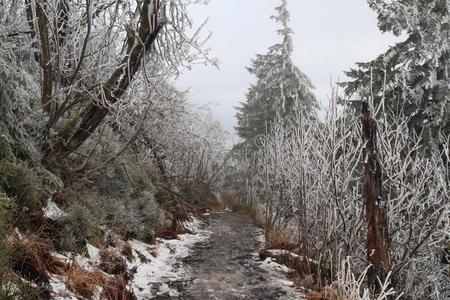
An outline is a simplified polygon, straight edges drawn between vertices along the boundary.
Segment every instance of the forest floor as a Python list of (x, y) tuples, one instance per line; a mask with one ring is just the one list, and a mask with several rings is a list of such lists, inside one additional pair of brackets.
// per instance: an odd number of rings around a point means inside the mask
[(184, 258), (180, 264), (189, 274), (189, 278), (169, 283), (170, 287), (178, 291), (179, 297), (165, 295), (160, 295), (155, 299), (272, 299), (301, 299), (301, 296), (287, 279), (284, 274), (288, 269), (270, 260), (260, 261), (257, 253), (263, 246), (262, 241), (263, 237), (261, 231), (252, 224), (250, 217), (227, 211), (218, 213), (214, 213), (207, 216), (209, 224), (204, 226), (211, 234), (209, 238), (195, 244), (191, 250), (191, 255)]

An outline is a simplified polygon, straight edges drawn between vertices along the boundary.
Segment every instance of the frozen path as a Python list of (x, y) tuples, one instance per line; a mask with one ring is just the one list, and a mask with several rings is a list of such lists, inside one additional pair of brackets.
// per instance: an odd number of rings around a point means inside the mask
[(212, 299), (298, 299), (294, 289), (290, 287), (283, 274), (266, 268), (262, 268), (263, 263), (257, 259), (257, 253), (261, 246), (259, 230), (252, 224), (249, 217), (229, 212), (210, 214), (208, 230), (212, 232), (209, 239), (194, 246), (192, 250), (192, 255), (186, 258), (183, 263), (184, 267), (188, 269), (191, 277), (187, 282), (174, 282), (170, 285), (178, 290), (182, 296), (176, 298), (161, 296), (157, 299), (197, 299), (201, 300)]

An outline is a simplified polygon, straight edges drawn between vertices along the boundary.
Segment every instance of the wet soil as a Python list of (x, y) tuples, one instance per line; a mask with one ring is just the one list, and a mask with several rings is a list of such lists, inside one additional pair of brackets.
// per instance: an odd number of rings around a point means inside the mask
[(251, 222), (249, 217), (229, 212), (222, 212), (208, 215), (209, 225), (205, 229), (212, 232), (209, 239), (194, 246), (192, 250), (192, 255), (186, 258), (182, 263), (184, 268), (187, 268), (191, 279), (181, 282), (174, 282), (169, 285), (180, 292), (180, 297), (162, 297), (158, 299), (231, 299), (297, 299), (294, 290), (283, 284), (280, 279), (284, 274), (278, 274), (278, 279), (273, 272), (262, 269), (257, 253), (262, 246), (259, 240), (260, 232)]

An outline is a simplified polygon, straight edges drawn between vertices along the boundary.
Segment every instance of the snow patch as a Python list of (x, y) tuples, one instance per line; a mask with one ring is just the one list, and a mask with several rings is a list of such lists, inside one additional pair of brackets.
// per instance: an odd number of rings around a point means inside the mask
[[(199, 220), (195, 218), (184, 226), (190, 230), (193, 234), (181, 234), (178, 239), (169, 240), (163, 239), (157, 239), (156, 245), (152, 245), (136, 240), (129, 241), (128, 243), (131, 247), (135, 258), (131, 263), (126, 259), (128, 269), (136, 268), (136, 272), (133, 279), (129, 285), (133, 290), (138, 299), (151, 299), (159, 295), (164, 295), (172, 297), (178, 297), (181, 295), (177, 291), (169, 286), (169, 282), (189, 279), (189, 274), (182, 264), (182, 259), (190, 255), (192, 246), (196, 243), (204, 241), (209, 238), (211, 232), (202, 228), (205, 224)], [(100, 262), (99, 249), (90, 244), (86, 245), (88, 257), (81, 255), (75, 255), (74, 260), (87, 271), (94, 271)], [(50, 280), (51, 289), (55, 299), (77, 299), (75, 295), (69, 291), (66, 284), (67, 278), (63, 276), (53, 275)], [(71, 253), (62, 254), (58, 253), (53, 253), (53, 255), (66, 262), (70, 262)], [(45, 210), (56, 212), (55, 205)], [(98, 294), (94, 297), (98, 298)]]
[(257, 239), (261, 244), (261, 247), (264, 247), (265, 241), (264, 230), (260, 228), (257, 228), (257, 234), (258, 232)]
[(264, 270), (269, 271), (274, 271), (278, 272), (283, 273), (289, 272), (290, 270), (287, 266), (280, 264), (279, 265), (276, 261), (276, 259), (269, 257), (270, 258), (266, 258), (261, 264), (261, 266)]
[(94, 260), (99, 260), (99, 254), (100, 250), (92, 245), (88, 243), (87, 242), (86, 246), (89, 257)]
[(55, 205), (57, 204), (50, 199), (47, 201), (47, 205), (44, 209), (43, 207), (44, 216), (48, 218), (49, 219), (55, 220), (63, 217), (67, 215), (67, 213), (60, 209), (57, 205)]
[(60, 300), (77, 300), (78, 298), (70, 291), (68, 289), (66, 285), (67, 278), (60, 276), (55, 275), (50, 278), (50, 283), (53, 294), (53, 299)]
[[(173, 281), (186, 280), (189, 276), (188, 272), (184, 269), (181, 260), (186, 257), (191, 253), (191, 247), (196, 243), (206, 240), (210, 235), (210, 231), (200, 230), (202, 223), (199, 219), (193, 219), (193, 221), (184, 226), (193, 232), (193, 234), (183, 234), (179, 235), (179, 239), (170, 240), (162, 239), (157, 239), (157, 245), (149, 245), (140, 241), (134, 240), (129, 243), (135, 253), (137, 251), (150, 261), (143, 263), (138, 257), (131, 263), (128, 262), (128, 268), (138, 267), (131, 286), (138, 299), (150, 299), (157, 289), (156, 295), (168, 295), (172, 297), (176, 297), (180, 294), (175, 290), (169, 287), (168, 283)], [(156, 258), (151, 254), (156, 254)]]

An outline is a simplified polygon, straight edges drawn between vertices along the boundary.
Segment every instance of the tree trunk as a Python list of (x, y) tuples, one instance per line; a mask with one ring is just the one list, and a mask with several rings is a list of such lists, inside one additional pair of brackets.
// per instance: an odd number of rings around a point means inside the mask
[(49, 113), (51, 108), (52, 86), (52, 71), (50, 51), (50, 45), (48, 31), (48, 24), (46, 15), (45, 10), (46, 0), (41, 1), (36, 1), (36, 14), (38, 21), (39, 36), (40, 40), (41, 50), (41, 54), (40, 63), (43, 70), (42, 89), (41, 101), (43, 110), (47, 113)]
[[(128, 47), (127, 52), (117, 68), (111, 75), (106, 83), (102, 84), (103, 88), (97, 97), (105, 102), (114, 103), (118, 101), (128, 87), (139, 67), (145, 54), (149, 51), (164, 23), (162, 22), (157, 23), (157, 14), (159, 7), (159, 1), (155, 0), (153, 7), (153, 12), (149, 13), (148, 9), (152, 0), (145, 0), (141, 8), (138, 35), (128, 43)], [(58, 165), (58, 161), (74, 151), (85, 142), (85, 141), (96, 129), (102, 122), (108, 113), (107, 108), (95, 102), (91, 102), (80, 112), (73, 118), (67, 122), (61, 131), (57, 134), (56, 138), (49, 143), (44, 159), (45, 164), (50, 167)]]
[(364, 175), (364, 187), (366, 211), (366, 218), (368, 223), (367, 238), (367, 253), (368, 259), (372, 265), (367, 274), (369, 287), (378, 290), (380, 286), (377, 277), (383, 282), (386, 278), (388, 272), (390, 268), (389, 246), (388, 239), (388, 229), (385, 209), (382, 205), (382, 178), (381, 167), (378, 161), (376, 143), (376, 134), (377, 126), (376, 121), (371, 115), (367, 102), (362, 102), (362, 133), (364, 142), (363, 153)]

